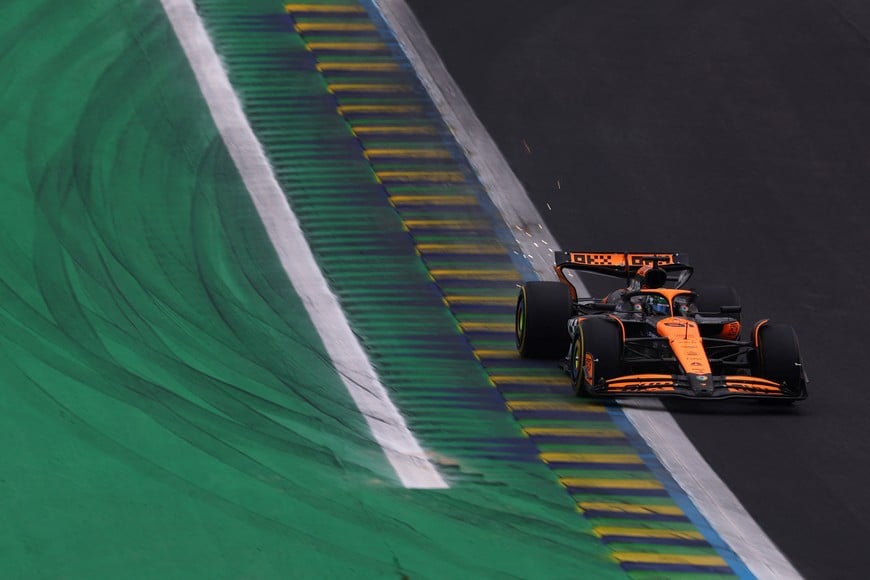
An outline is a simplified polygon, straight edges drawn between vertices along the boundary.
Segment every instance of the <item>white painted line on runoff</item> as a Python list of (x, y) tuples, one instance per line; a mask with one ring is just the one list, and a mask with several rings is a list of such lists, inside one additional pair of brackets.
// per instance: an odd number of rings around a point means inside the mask
[(302, 301), (347, 389), (366, 420), (373, 434), (404, 486), (410, 488), (445, 488), (449, 486), (426, 456), (382, 384), (321, 272), (296, 218), (252, 129), (200, 18), (191, 0), (161, 0), (165, 11), (189, 61), (219, 131), (243, 179), (289, 279)]
[[(558, 246), (528, 195), (444, 65), (428, 38), (404, 0), (373, 0), (390, 27), (442, 116), (466, 154), (491, 199), (501, 213), (534, 270), (543, 279), (555, 279), (552, 253)], [(689, 441), (676, 422), (658, 400), (646, 402), (647, 408), (622, 406), (626, 415), (699, 510), (722, 538), (743, 561), (751, 572), (761, 579), (789, 579), (801, 577)], [(578, 291), (587, 292), (578, 280)]]

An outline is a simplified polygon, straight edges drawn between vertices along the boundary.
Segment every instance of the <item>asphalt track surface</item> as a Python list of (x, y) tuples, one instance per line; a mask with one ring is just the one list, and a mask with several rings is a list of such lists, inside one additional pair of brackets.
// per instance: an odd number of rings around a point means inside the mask
[[(870, 448), (866, 425), (870, 404), (865, 392), (867, 265), (870, 165), (870, 9), (853, 2), (802, 1), (785, 4), (770, 1), (680, 2), (542, 0), (535, 2), (414, 1), (409, 2), (449, 70), (525, 186), (563, 249), (677, 249), (689, 254), (698, 272), (693, 282), (735, 285), (744, 305), (744, 322), (767, 318), (794, 324), (811, 380), (809, 401), (789, 410), (747, 404), (699, 405), (667, 404), (686, 434), (799, 571), (809, 578), (857, 578), (867, 574), (865, 539), (870, 536)], [(607, 288), (592, 282), (595, 292)]]

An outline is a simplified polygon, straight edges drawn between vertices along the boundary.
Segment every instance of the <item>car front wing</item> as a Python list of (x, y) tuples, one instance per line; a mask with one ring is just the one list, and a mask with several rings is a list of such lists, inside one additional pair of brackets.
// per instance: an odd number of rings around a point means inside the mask
[(763, 378), (743, 375), (708, 375), (635, 374), (600, 381), (588, 391), (591, 396), (614, 397), (652, 396), (659, 397), (677, 397), (697, 399), (713, 399), (746, 398), (781, 400), (801, 400), (807, 398), (806, 385), (801, 383), (798, 390), (794, 391), (780, 384)]

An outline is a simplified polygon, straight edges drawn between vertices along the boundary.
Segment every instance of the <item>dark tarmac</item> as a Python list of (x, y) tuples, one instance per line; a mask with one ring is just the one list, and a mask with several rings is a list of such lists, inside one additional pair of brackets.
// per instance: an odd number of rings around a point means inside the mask
[(868, 269), (870, 197), (870, 9), (855, 2), (802, 0), (785, 4), (768, 0), (715, 2), (621, 0), (605, 3), (572, 0), (528, 2), (409, 1), (450, 71), (528, 191), (564, 250), (677, 250), (687, 253), (696, 269), (695, 283), (733, 284), (742, 298), (745, 326), (763, 317), (795, 325), (810, 378), (810, 400), (788, 409), (749, 404), (702, 405), (676, 402), (668, 406), (690, 439), (783, 552), (807, 578), (854, 578), (866, 576), (865, 541), (870, 535), (870, 399), (863, 375), (870, 310)]

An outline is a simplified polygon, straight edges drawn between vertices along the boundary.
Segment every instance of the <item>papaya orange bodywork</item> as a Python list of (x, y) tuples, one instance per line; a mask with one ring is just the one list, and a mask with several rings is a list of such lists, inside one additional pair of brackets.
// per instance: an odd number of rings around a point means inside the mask
[(698, 375), (709, 375), (711, 370), (698, 327), (694, 321), (684, 318), (671, 317), (663, 319), (657, 323), (657, 331), (660, 336), (667, 338), (672, 351), (685, 372)]
[(647, 253), (603, 252), (569, 252), (568, 257), (573, 264), (608, 266), (640, 266), (653, 263), (653, 259), (660, 264), (672, 264), (676, 262), (676, 254), (670, 253), (657, 253), (653, 254)]

